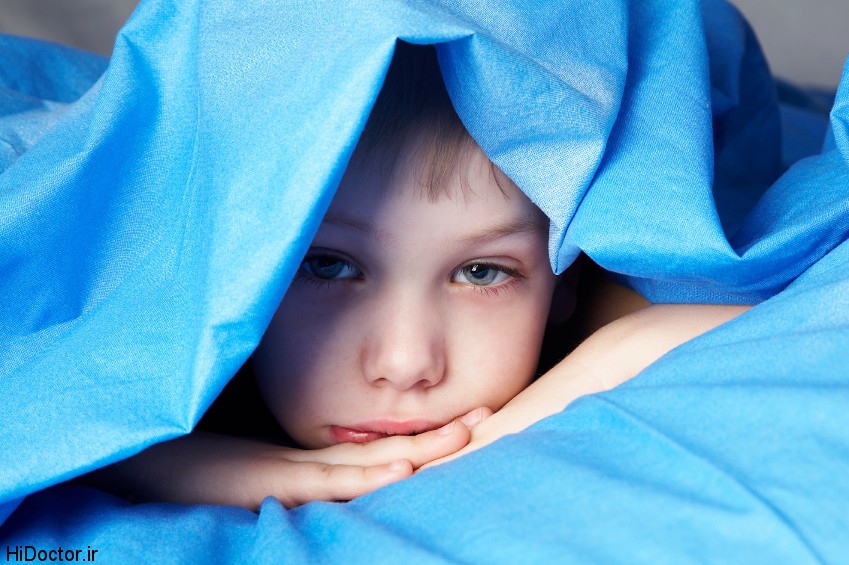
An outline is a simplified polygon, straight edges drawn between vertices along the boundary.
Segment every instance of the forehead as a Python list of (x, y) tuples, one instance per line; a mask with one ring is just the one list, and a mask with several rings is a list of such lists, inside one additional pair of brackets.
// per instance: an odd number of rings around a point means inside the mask
[(372, 264), (403, 266), (403, 272), (426, 273), (432, 268), (441, 273), (447, 263), (457, 263), (471, 259), (471, 255), (509, 255), (546, 264), (548, 220), (517, 188), (505, 195), (487, 172), (472, 183), (475, 193), (465, 192), (463, 197), (444, 197), (434, 201), (422, 196), (414, 186), (415, 178), (392, 175), (389, 187), (384, 188), (362, 176), (354, 176), (340, 189), (321, 225), (313, 245), (340, 249)]
[(364, 151), (356, 151), (344, 175), (330, 208), (333, 212), (358, 211), (368, 217), (383, 203), (399, 199), (409, 201), (410, 207), (425, 210), (428, 203), (434, 204), (444, 201), (465, 207), (469, 213), (486, 210), (545, 217), (509, 178), (493, 165), (476, 143), (469, 136), (469, 143), (462, 145), (453, 144), (449, 149), (451, 162), (442, 162), (447, 156), (423, 134), (400, 140), (396, 146), (383, 145)]

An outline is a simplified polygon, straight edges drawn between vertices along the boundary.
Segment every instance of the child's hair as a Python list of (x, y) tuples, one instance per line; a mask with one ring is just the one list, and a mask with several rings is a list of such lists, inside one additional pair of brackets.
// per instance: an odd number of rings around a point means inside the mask
[[(462, 161), (478, 146), (459, 118), (448, 95), (438, 63), (434, 45), (416, 45), (398, 41), (385, 81), (362, 134), (352, 163), (353, 167), (376, 159), (384, 165), (388, 173), (396, 163), (401, 145), (414, 139), (418, 145), (417, 164), (420, 169), (422, 195), (433, 202), (446, 194), (449, 179)], [(461, 178), (461, 186), (464, 192), (471, 191), (466, 178)], [(500, 188), (499, 177), (493, 164), (490, 171)]]
[[(398, 158), (401, 146), (414, 139), (418, 144), (418, 165), (421, 169), (421, 195), (430, 201), (453, 196), (448, 192), (449, 180), (458, 167), (478, 146), (457, 115), (447, 93), (438, 64), (434, 47), (415, 45), (399, 41), (385, 81), (349, 165), (355, 167), (376, 162), (390, 173)], [(236, 376), (232, 379), (206, 413), (198, 426), (200, 430), (233, 435), (282, 437), (286, 435), (264, 402), (251, 372), (250, 364), (246, 363)], [(490, 173), (506, 198), (501, 179), (507, 179), (490, 161)], [(463, 194), (472, 192), (466, 178), (460, 178)]]

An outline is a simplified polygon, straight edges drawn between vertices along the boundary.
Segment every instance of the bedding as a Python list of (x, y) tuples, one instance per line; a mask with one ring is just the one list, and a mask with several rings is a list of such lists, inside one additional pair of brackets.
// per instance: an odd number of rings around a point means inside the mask
[[(798, 102), (783, 106), (751, 29), (730, 5), (717, 0), (511, 2), (386, 0), (270, 4), (260, 1), (144, 0), (118, 36), (111, 59), (25, 38), (0, 37), (0, 406), (0, 546), (9, 560), (58, 556), (98, 561), (634, 562), (842, 562), (849, 553), (849, 371), (849, 70), (844, 75), (828, 118)], [(62, 482), (188, 432), (253, 350), (306, 250), (350, 156), (398, 40), (437, 44), (440, 66), (458, 115), (485, 151), (551, 219), (550, 257), (559, 273), (582, 251), (653, 302), (759, 303), (745, 315), (676, 349), (622, 387), (575, 401), (565, 411), (469, 455), (347, 503), (312, 503), (290, 511), (268, 498), (258, 513), (225, 507), (130, 503), (95, 490)]]

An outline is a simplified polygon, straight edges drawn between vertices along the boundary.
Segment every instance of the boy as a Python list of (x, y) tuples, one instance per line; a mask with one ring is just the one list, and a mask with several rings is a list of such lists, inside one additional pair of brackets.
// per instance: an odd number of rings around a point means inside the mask
[(645, 300), (609, 282), (596, 289), (589, 325), (599, 327), (630, 312), (642, 310), (597, 332), (544, 377), (533, 383), (547, 321), (559, 323), (571, 315), (575, 302), (574, 274), (554, 276), (547, 255), (548, 219), (485, 155), (462, 126), (442, 85), (432, 48), (400, 44), (385, 84), (332, 203), (297, 274), (251, 361), (265, 404), (298, 448), (232, 437), (196, 433), (158, 446), (94, 475), (111, 489), (143, 499), (235, 504), (256, 508), (266, 496), (275, 496), (290, 507), (312, 500), (346, 500), (412, 474), (416, 469), (475, 448), (563, 409), (573, 398), (617, 385), (676, 345), (739, 313), (741, 308), (700, 306), (645, 307)]

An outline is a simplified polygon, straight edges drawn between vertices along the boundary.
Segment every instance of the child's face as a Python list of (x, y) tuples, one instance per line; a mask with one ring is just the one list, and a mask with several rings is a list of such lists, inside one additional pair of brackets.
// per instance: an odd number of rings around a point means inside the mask
[[(254, 356), (254, 367), (265, 401), (288, 434), (303, 447), (316, 448), (347, 441), (367, 442), (388, 435), (417, 433), (433, 429), (481, 405), (497, 410), (530, 383), (534, 373), (556, 280), (549, 265), (547, 253), (547, 219), (510, 181), (499, 177), (504, 193), (493, 179), (487, 158), (477, 149), (467, 155), (452, 176), (448, 194), (433, 203), (420, 193), (420, 173), (414, 158), (416, 142), (406, 142), (391, 175), (372, 162), (349, 168), (305, 259)], [(464, 176), (472, 191), (459, 188)]]

